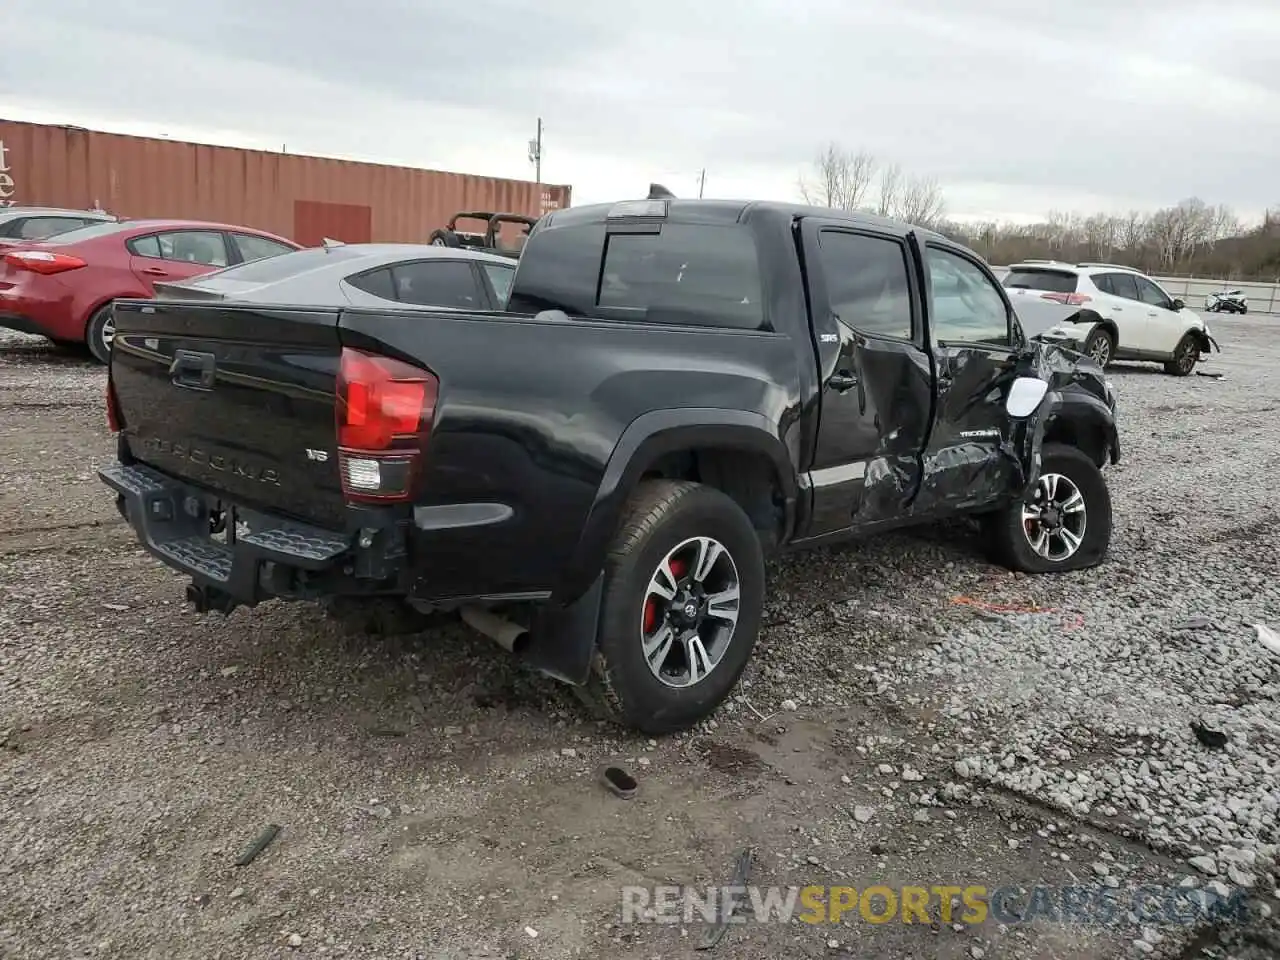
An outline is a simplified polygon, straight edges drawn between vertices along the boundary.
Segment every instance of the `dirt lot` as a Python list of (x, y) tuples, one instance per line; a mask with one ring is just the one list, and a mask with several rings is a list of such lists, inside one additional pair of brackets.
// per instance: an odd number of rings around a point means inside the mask
[[(655, 743), (599, 727), (554, 683), (522, 674), (495, 645), (460, 626), (388, 641), (342, 632), (312, 607), (269, 605), (219, 620), (184, 610), (181, 580), (144, 555), (119, 520), (95, 469), (113, 453), (102, 410), (103, 370), (23, 337), (0, 342), (0, 953), (17, 958), (406, 957), (410, 958), (777, 957), (1080, 958), (1142, 956), (1276, 956), (1276, 817), (1280, 804), (1280, 658), (1265, 650), (1252, 623), (1280, 628), (1280, 554), (1273, 480), (1280, 468), (1280, 322), (1213, 319), (1226, 352), (1201, 368), (1226, 377), (1172, 378), (1147, 365), (1117, 367), (1125, 460), (1110, 472), (1118, 528), (1110, 561), (1096, 571), (1054, 578), (1018, 578), (984, 563), (967, 528), (930, 530), (776, 563), (766, 632), (738, 697), (699, 732)], [(1143, 883), (1248, 892), (1250, 921), (1197, 927), (1120, 915), (1109, 925), (1040, 918), (1033, 923), (868, 923), (854, 910), (839, 925), (735, 924), (714, 950), (697, 953), (706, 924), (619, 924), (623, 885), (729, 884), (736, 852), (750, 846), (755, 884), (1020, 886), (1081, 884), (1127, 896)], [(642, 782), (635, 800), (613, 798), (594, 779), (605, 761), (622, 761)], [(1188, 724), (1201, 717), (1229, 734), (1225, 750), (1201, 745)], [(233, 862), (268, 823), (283, 829), (249, 866)]]

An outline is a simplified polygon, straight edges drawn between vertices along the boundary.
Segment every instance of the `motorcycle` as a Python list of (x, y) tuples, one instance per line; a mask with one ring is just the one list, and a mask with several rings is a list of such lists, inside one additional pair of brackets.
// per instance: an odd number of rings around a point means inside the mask
[(1248, 299), (1240, 289), (1233, 289), (1210, 294), (1206, 299), (1206, 312), (1223, 312), (1243, 314), (1248, 314)]

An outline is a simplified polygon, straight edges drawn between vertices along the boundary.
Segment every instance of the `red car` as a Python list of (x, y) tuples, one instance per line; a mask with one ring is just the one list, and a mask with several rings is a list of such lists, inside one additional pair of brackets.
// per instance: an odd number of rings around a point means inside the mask
[(235, 264), (302, 249), (298, 243), (251, 228), (188, 220), (133, 220), (90, 225), (39, 241), (8, 241), (0, 246), (0, 327), (43, 336), (62, 344), (85, 344), (96, 359), (106, 364), (114, 332), (111, 305), (115, 298), (153, 297), (155, 282), (189, 278)]

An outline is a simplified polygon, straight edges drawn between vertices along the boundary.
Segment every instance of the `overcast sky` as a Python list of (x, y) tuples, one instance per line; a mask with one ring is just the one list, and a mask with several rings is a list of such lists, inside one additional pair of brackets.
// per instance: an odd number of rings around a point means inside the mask
[(796, 177), (826, 141), (867, 150), (942, 183), (952, 216), (1029, 219), (1052, 208), (1086, 211), (1154, 208), (1193, 194), (1253, 217), (1280, 200), (1280, 0), (1074, 0), (1056, 4), (1002, 0), (367, 0), (3, 0), (0, 116), (274, 149), (532, 179), (526, 148), (539, 115), (544, 119), (543, 180), (573, 185), (575, 204), (639, 195), (655, 179), (682, 195), (696, 195), (699, 169), (706, 168), (706, 195), (797, 199)]

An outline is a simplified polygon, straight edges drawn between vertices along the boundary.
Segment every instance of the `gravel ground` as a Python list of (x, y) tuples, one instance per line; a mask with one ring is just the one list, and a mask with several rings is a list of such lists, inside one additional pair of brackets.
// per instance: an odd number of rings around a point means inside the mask
[[(752, 846), (755, 884), (1090, 885), (1123, 893), (1149, 883), (1250, 896), (1248, 922), (1192, 926), (1121, 915), (1116, 922), (872, 924), (734, 926), (709, 956), (962, 958), (1273, 957), (1280, 953), (1276, 864), (1280, 799), (1280, 656), (1266, 651), (1253, 624), (1280, 625), (1276, 508), (1265, 479), (1280, 470), (1280, 325), (1251, 317), (1213, 321), (1226, 352), (1202, 368), (1226, 377), (1175, 379), (1142, 364), (1116, 367), (1125, 461), (1109, 472), (1118, 522), (1110, 561), (1094, 571), (1051, 578), (1021, 578), (985, 564), (963, 524), (797, 556), (774, 565), (766, 631), (738, 696), (699, 731), (653, 743), (593, 724), (560, 687), (519, 671), (496, 646), (459, 626), (387, 641), (342, 631), (310, 606), (269, 605), (219, 620), (184, 609), (181, 580), (145, 556), (119, 522), (94, 470), (112, 451), (102, 412), (102, 369), (24, 337), (0, 342), (0, 872), (0, 957), (420, 957), (430, 959), (695, 956), (702, 925), (618, 925), (621, 885), (728, 883), (737, 850)], [(624, 762), (642, 781), (634, 801), (618, 801), (595, 784), (594, 771), (607, 761)], [(269, 823), (283, 829), (251, 865), (233, 865), (245, 846)], [(1192, 720), (1228, 737), (1220, 749), (1198, 742)]]

